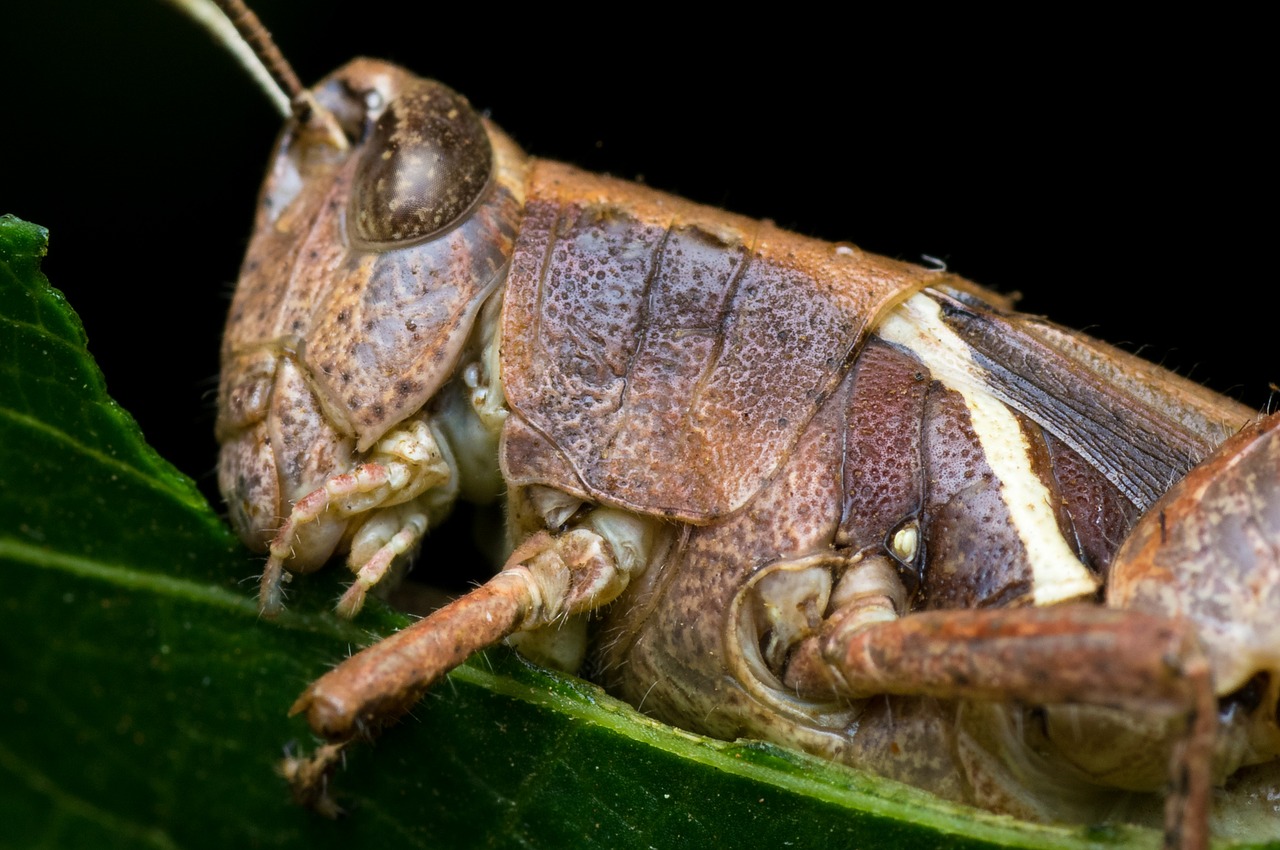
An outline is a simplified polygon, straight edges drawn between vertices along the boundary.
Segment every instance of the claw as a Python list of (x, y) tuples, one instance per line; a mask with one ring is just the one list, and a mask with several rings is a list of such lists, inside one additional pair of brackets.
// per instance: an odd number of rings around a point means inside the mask
[[(394, 512), (385, 517), (386, 521), (370, 521), (359, 532), (351, 550), (351, 566), (358, 569), (355, 581), (342, 596), (335, 609), (340, 616), (349, 619), (354, 618), (362, 608), (368, 591), (383, 581), (396, 558), (412, 551), (425, 535), (429, 524), (428, 515), (414, 511), (403, 513)], [(369, 555), (365, 555), (373, 546), (378, 547)], [(394, 528), (394, 533), (387, 535)]]
[(349, 586), (335, 607), (335, 612), (340, 616), (346, 619), (352, 619), (359, 613), (363, 606), (367, 593), (367, 588), (358, 581)]
[(278, 615), (283, 609), (283, 591), (282, 584), (288, 580), (289, 576), (283, 572), (283, 561), (274, 554), (269, 557), (260, 582), (259, 599), (259, 616), (270, 619)]
[(337, 763), (341, 760), (345, 744), (327, 744), (318, 748), (312, 756), (308, 757), (287, 753), (279, 766), (280, 772), (289, 784), (296, 802), (334, 820), (346, 813), (328, 794), (328, 779)]

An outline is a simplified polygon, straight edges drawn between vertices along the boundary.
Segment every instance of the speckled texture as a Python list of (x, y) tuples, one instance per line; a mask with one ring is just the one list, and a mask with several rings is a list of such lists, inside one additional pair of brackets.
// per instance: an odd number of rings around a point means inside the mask
[(1273, 414), (1250, 425), (1174, 487), (1139, 524), (1120, 551), (1107, 596), (1111, 605), (1187, 618), (1197, 624), (1198, 635), (1213, 665), (1218, 694), (1230, 694), (1252, 683), (1254, 692), (1243, 703), (1237, 720), (1248, 727), (1248, 760), (1280, 757), (1280, 548), (1275, 541), (1280, 540), (1280, 414)]
[(682, 545), (646, 581), (619, 600), (602, 630), (604, 677), (622, 697), (660, 718), (722, 738), (761, 737), (829, 754), (840, 749), (840, 728), (821, 729), (799, 715), (781, 718), (774, 709), (751, 696), (729, 672), (736, 623), (731, 622), (732, 602), (750, 576), (773, 562), (831, 550), (842, 501), (840, 472), (841, 428), (848, 386), (847, 381), (818, 413), (779, 474), (745, 510), (709, 527), (692, 529)]
[(1050, 434), (1044, 434), (1063, 509), (1070, 518), (1084, 562), (1096, 571), (1100, 571), (1112, 562), (1113, 556), (1140, 513), (1102, 473)]
[(770, 479), (820, 405), (839, 380), (856, 345), (881, 312), (937, 275), (925, 270), (789, 234), (771, 226), (702, 207), (631, 184), (588, 175), (565, 166), (539, 162), (533, 170), (525, 218), (508, 282), (504, 312), (503, 381), (511, 408), (563, 456), (544, 463), (527, 451), (510, 451), (503, 462), (510, 483), (543, 483), (627, 508), (701, 523), (738, 509)]
[(1013, 525), (1001, 493), (1001, 484), (987, 463), (981, 446), (969, 423), (969, 415), (959, 394), (935, 384), (928, 395), (925, 430), (928, 488), (924, 529), (929, 558), (922, 589), (927, 608), (954, 608), (987, 607), (1010, 604), (1031, 593), (1034, 581), (1027, 561), (1025, 547)]
[(848, 407), (842, 465), (845, 496), (837, 542), (842, 545), (879, 545), (901, 521), (920, 514), (924, 495), (923, 426), (926, 394), (932, 381), (928, 370), (923, 364), (875, 338), (866, 345), (854, 367), (853, 396)]
[[(449, 377), (482, 303), (501, 283), (519, 222), (523, 171), (499, 170), (482, 199), (457, 227), (429, 240), (361, 249), (346, 232), (353, 191), (368, 189), (357, 185), (360, 147), (347, 155), (307, 146), (290, 132), (280, 141), (274, 165), (263, 192), (255, 229), (231, 309), (223, 345), (222, 408), (235, 412), (233, 397), (253, 394), (262, 350), (289, 350), (305, 370), (333, 427), (355, 436), (361, 452), (428, 401)], [(359, 59), (319, 86), (319, 100), (343, 114), (353, 111), (347, 86), (358, 91), (382, 79), (384, 104), (412, 79), (403, 70)], [(494, 129), (494, 146), (508, 161), (522, 161), (509, 141)], [(234, 420), (224, 413), (221, 432), (225, 437)]]
[[(474, 168), (465, 188), (470, 197), (445, 204), (462, 220), (425, 240), (440, 222), (383, 228), (382, 236), (404, 236), (406, 241), (366, 244), (349, 233), (354, 208), (365, 208), (387, 188), (376, 185), (394, 177), (386, 168), (360, 171), (372, 144), (385, 143), (392, 129), (403, 135), (423, 129), (406, 116), (423, 107), (418, 101), (398, 107), (399, 122), (370, 134), (379, 114), (407, 86), (417, 95), (438, 90), (392, 65), (357, 59), (318, 85), (316, 98), (335, 113), (355, 145), (344, 151), (317, 141), (291, 122), (278, 144), (224, 334), (217, 434), (223, 446), (218, 477), (235, 526), (246, 543), (261, 550), (284, 523), (296, 501), (336, 476), (353, 471), (366, 451), (389, 430), (423, 408), (451, 377), (485, 300), (501, 286), (514, 245), (524, 188), (526, 158), (506, 137), (473, 114), (468, 123), (472, 132), (493, 133), (483, 144), (483, 176)], [(308, 526), (291, 545), (291, 569), (319, 567), (339, 543), (346, 522), (323, 520)], [(399, 154), (384, 161), (388, 168), (417, 166), (407, 138)], [(465, 101), (452, 94), (446, 112), (465, 109)]]

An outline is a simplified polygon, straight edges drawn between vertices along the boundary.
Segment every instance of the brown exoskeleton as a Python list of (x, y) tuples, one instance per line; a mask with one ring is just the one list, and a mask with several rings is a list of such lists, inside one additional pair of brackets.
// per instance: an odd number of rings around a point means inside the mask
[(1109, 787), (1156, 789), (1171, 779), (1166, 834), (1169, 845), (1204, 846), (1211, 785), (1243, 766), (1280, 756), (1277, 568), (1274, 559), (1277, 464), (1271, 421), (1255, 426), (1166, 495), (1166, 490), (1251, 418), (1250, 411), (1101, 343), (1011, 311), (1003, 299), (954, 276), (876, 257), (526, 155), (452, 91), (387, 64), (358, 59), (318, 85), (278, 145), (226, 334), (220, 399), (221, 483), (240, 536), (270, 554), (260, 593), (264, 614), (279, 610), (281, 581), (345, 551), (356, 579), (338, 609), (352, 617), (458, 498), (507, 498), (511, 553), (497, 577), (399, 634), (357, 655), (311, 686), (296, 704), (320, 734), (341, 742), (406, 710), (434, 681), (477, 649), (511, 636), (528, 653), (576, 669), (588, 658), (599, 680), (649, 713), (710, 735), (762, 737), (870, 768), (951, 797), (1030, 817), (1064, 817), (1057, 798)]

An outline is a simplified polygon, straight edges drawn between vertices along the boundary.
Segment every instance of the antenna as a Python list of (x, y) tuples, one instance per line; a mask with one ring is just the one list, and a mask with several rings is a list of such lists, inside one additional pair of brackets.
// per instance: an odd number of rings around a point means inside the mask
[(312, 94), (303, 85), (257, 16), (240, 0), (166, 0), (193, 20), (203, 26), (237, 59), (284, 117), (294, 117), (303, 126), (337, 149), (345, 150), (349, 145), (335, 117), (316, 102)]

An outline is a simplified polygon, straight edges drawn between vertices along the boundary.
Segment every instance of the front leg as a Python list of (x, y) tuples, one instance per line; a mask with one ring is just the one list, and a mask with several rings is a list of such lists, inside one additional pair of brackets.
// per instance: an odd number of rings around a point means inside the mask
[(331, 741), (344, 741), (395, 720), (411, 708), (435, 682), (478, 650), (494, 645), (513, 633), (548, 626), (567, 616), (609, 603), (625, 588), (628, 579), (604, 538), (593, 530), (578, 528), (555, 537), (545, 532), (532, 537), (514, 551), (503, 570), (480, 587), (446, 605), (425, 618), (353, 656), (308, 687), (291, 708), (291, 715), (305, 712), (314, 732)]
[[(329, 476), (324, 482), (293, 504), (289, 515), (268, 546), (269, 557), (260, 582), (259, 607), (263, 616), (277, 615), (283, 607), (282, 583), (288, 579), (285, 570), (307, 571), (323, 564), (334, 547), (333, 533), (341, 534), (352, 519), (361, 524), (353, 540), (349, 564), (357, 579), (337, 606), (340, 615), (353, 618), (362, 606), (367, 592), (384, 578), (396, 556), (412, 551), (431, 523), (449, 511), (458, 489), (457, 476), (448, 443), (428, 417), (416, 417), (397, 427), (379, 442), (364, 461), (352, 469)], [(317, 546), (312, 538), (323, 540)]]

